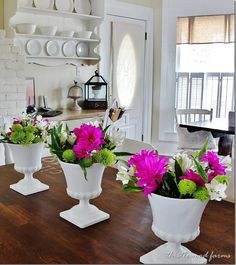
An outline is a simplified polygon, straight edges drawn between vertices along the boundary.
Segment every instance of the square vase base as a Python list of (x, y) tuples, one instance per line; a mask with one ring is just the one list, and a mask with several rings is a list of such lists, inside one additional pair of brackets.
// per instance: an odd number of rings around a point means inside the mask
[(74, 207), (73, 207), (70, 209), (60, 213), (60, 217), (79, 227), (80, 228), (85, 228), (92, 225), (108, 219), (110, 218), (110, 215), (100, 210), (96, 207), (92, 205), (89, 205), (92, 206), (92, 212), (90, 207), (89, 214), (75, 214)]
[(49, 189), (49, 186), (40, 182), (39, 180), (35, 179), (28, 180), (24, 179), (23, 179), (18, 182), (18, 183), (10, 185), (10, 188), (15, 191), (21, 194), (26, 196), (29, 195), (39, 192), (44, 191)]
[(206, 264), (207, 262), (206, 258), (203, 257), (193, 253), (185, 247), (183, 246), (179, 247), (182, 249), (179, 251), (170, 251), (170, 249), (168, 243), (167, 243), (140, 257), (140, 262), (144, 264)]

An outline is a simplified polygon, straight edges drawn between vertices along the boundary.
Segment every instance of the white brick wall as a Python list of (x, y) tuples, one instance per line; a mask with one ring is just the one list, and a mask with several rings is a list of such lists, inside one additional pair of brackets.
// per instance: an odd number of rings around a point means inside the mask
[(0, 115), (9, 116), (14, 116), (24, 111), (25, 111), (26, 104), (25, 100), (26, 96), (25, 73), (25, 60), (24, 56), (20, 53), (20, 49), (13, 45), (13, 41), (9, 39), (1, 38), (0, 36)]

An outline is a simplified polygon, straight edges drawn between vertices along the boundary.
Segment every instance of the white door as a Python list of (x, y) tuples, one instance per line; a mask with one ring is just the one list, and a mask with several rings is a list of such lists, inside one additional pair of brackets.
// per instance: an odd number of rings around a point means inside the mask
[(111, 94), (113, 99), (116, 98), (122, 107), (127, 108), (127, 115), (125, 116), (125, 120), (121, 128), (125, 133), (126, 137), (138, 140), (142, 140), (143, 128), (144, 98), (144, 69), (145, 47), (145, 21), (120, 17), (109, 15), (107, 18), (110, 24), (111, 36), (111, 66), (110, 70), (111, 76)]

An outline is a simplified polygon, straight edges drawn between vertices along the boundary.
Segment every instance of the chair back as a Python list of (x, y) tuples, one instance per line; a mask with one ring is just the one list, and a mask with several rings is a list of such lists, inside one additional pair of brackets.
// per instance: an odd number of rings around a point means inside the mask
[(176, 119), (177, 123), (194, 122), (210, 120), (211, 122), (213, 114), (213, 109), (207, 110), (209, 109), (176, 109)]
[[(125, 138), (121, 146), (120, 146), (114, 151), (119, 152), (125, 152), (132, 153), (132, 154), (140, 152), (140, 151), (145, 149), (146, 150), (155, 150), (154, 146), (151, 145), (151, 144), (135, 140), (127, 138)], [(128, 161), (131, 156), (122, 156), (121, 159), (124, 160)]]

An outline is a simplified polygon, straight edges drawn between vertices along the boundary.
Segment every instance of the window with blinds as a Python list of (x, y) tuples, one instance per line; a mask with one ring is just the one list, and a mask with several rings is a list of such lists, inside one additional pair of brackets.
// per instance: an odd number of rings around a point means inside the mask
[(196, 108), (209, 109), (213, 108), (213, 117), (227, 117), (229, 112), (235, 108), (234, 97), (234, 15), (217, 15), (215, 16), (206, 16), (184, 17), (178, 18), (177, 25), (177, 33), (176, 40), (177, 44), (176, 55), (176, 109)]

